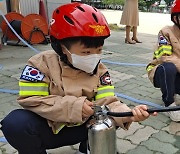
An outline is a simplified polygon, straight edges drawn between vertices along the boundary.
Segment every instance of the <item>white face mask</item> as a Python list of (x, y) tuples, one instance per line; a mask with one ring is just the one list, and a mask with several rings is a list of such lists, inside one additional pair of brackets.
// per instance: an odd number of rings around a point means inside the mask
[(70, 53), (68, 49), (66, 49), (71, 55), (72, 60), (72, 64), (74, 67), (84, 71), (88, 73), (92, 73), (96, 67), (101, 58), (101, 54), (93, 54), (85, 56), (81, 56), (76, 54)]

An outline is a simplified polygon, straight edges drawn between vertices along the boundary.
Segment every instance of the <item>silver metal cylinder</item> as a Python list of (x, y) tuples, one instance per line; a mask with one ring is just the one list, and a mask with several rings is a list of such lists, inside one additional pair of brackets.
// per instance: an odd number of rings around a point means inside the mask
[(90, 154), (115, 154), (117, 153), (116, 148), (116, 128), (113, 120), (106, 116), (105, 117), (100, 115), (97, 119), (97, 116), (96, 119), (92, 119), (89, 123), (88, 135), (88, 139), (90, 150)]

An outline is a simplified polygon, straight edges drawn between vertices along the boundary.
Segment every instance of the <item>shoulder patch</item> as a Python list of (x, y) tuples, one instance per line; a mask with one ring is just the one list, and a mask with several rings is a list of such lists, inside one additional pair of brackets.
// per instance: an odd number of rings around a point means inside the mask
[(108, 71), (100, 77), (100, 81), (102, 85), (110, 85), (111, 83), (110, 75)]
[(161, 35), (160, 35), (158, 39), (159, 45), (167, 45), (168, 42), (167, 41), (165, 37)]
[(44, 74), (39, 71), (38, 69), (31, 66), (26, 65), (20, 77), (20, 79), (23, 79), (24, 80), (37, 82), (38, 81), (42, 81), (44, 77)]

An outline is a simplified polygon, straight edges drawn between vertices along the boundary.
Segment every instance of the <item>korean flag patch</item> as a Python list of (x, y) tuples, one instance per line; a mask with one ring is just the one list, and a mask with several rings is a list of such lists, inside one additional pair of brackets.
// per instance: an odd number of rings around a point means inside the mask
[(41, 81), (43, 80), (44, 76), (44, 74), (43, 74), (37, 69), (31, 66), (26, 65), (20, 77), (20, 79), (21, 79), (34, 82)]
[(167, 45), (167, 41), (165, 37), (161, 35), (160, 35), (158, 39), (159, 43), (159, 45)]
[(101, 86), (102, 85), (111, 85), (111, 81), (109, 72), (108, 71), (100, 77)]

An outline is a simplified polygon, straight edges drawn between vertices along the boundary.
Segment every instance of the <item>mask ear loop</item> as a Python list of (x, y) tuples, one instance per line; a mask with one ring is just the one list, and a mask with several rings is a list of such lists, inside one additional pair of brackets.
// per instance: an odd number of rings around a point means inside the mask
[[(52, 36), (51, 37), (51, 45), (54, 50), (59, 56), (61, 60), (62, 61), (71, 67), (74, 68), (70, 62), (69, 61), (66, 54), (64, 54), (62, 50), (62, 46), (60, 45), (60, 41), (56, 39)], [(68, 49), (65, 47), (64, 45), (65, 49)]]
[[(62, 49), (63, 47), (71, 56), (72, 54), (67, 48), (65, 45), (62, 45)], [(63, 51), (62, 52), (65, 54)]]
[[(67, 58), (66, 63), (67, 64), (72, 68), (77, 70), (77, 68), (72, 65), (70, 61), (69, 63), (68, 57), (63, 51), (62, 52), (66, 57)], [(65, 45), (61, 45), (61, 49), (64, 48), (71, 56), (72, 54), (67, 48)]]

